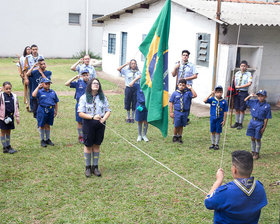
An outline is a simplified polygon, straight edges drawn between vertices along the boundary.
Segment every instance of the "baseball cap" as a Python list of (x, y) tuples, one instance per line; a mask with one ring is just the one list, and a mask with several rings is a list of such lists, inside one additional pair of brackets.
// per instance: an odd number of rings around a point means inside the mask
[(85, 70), (82, 70), (81, 74), (85, 73), (89, 73), (89, 70), (87, 69), (83, 69)]
[(256, 95), (260, 95), (267, 96), (267, 91), (265, 90), (259, 90)]
[(42, 78), (41, 81), (41, 83), (52, 83), (50, 79), (46, 78)]
[(215, 91), (219, 90), (223, 90), (223, 87), (220, 85), (219, 85), (215, 87)]

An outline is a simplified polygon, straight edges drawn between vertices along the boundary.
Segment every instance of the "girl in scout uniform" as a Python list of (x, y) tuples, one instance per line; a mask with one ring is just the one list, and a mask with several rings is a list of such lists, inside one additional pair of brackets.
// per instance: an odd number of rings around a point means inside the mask
[(18, 152), (12, 148), (10, 144), (10, 139), (11, 129), (15, 129), (14, 122), (14, 116), (16, 117), (16, 121), (18, 125), (19, 123), (19, 107), (16, 94), (15, 94), (11, 92), (12, 86), (10, 82), (4, 82), (3, 85), (3, 89), (2, 87), (3, 92), (0, 93), (0, 120), (1, 138), (1, 142), (3, 146), (3, 153), (8, 153), (12, 154), (16, 152)]
[[(101, 84), (98, 79), (94, 78), (88, 82), (85, 94), (80, 98), (78, 106), (78, 110), (79, 116), (83, 119), (82, 126), (84, 145), (84, 154), (86, 166), (85, 172), (85, 176), (90, 178), (91, 174), (98, 176), (102, 176), (98, 168), (98, 163), (100, 151), (100, 146), (102, 142), (104, 137), (105, 127), (105, 121), (109, 118), (111, 111), (109, 107), (108, 101), (104, 94), (102, 90)], [(91, 155), (93, 158), (93, 163), (91, 166)]]
[[(141, 73), (138, 68), (137, 63), (135, 59), (132, 59), (131, 61), (121, 66), (117, 69), (125, 78), (125, 86), (126, 84), (125, 93), (125, 110), (127, 110), (127, 117), (126, 122), (129, 123), (134, 123), (134, 118), (136, 106), (137, 98), (137, 90), (136, 85), (139, 82), (135, 83), (131, 88), (129, 84), (137, 77), (140, 75), (141, 75)], [(132, 110), (132, 114), (130, 117), (130, 110)], [(124, 68), (127, 66), (128, 66), (128, 68)]]

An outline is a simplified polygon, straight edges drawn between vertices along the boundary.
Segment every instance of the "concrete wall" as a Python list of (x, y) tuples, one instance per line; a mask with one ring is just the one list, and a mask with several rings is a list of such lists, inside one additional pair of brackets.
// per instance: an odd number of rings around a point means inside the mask
[[(213, 64), (214, 42), (215, 23), (197, 14), (190, 12), (186, 12), (186, 9), (172, 2), (171, 21), (169, 43), (169, 91), (171, 94), (174, 90), (175, 84), (175, 79), (171, 75), (171, 70), (174, 68), (175, 62), (181, 59), (181, 51), (184, 49), (188, 49), (191, 53), (189, 60), (195, 63), (196, 51), (196, 33), (207, 33), (211, 34), (210, 53), (211, 57), (210, 58), (209, 67), (197, 66), (197, 69), (199, 73), (198, 79), (194, 80), (194, 89), (198, 92), (198, 97), (194, 100), (201, 103), (204, 98), (211, 92)], [(165, 1), (159, 1), (159, 2), (152, 4), (149, 9), (137, 9), (133, 11), (133, 14), (124, 14), (120, 16), (120, 19), (105, 21), (104, 25), (103, 42), (102, 54), (103, 60), (103, 70), (112, 75), (118, 76), (119, 74), (116, 69), (120, 66), (121, 48), (121, 32), (128, 32), (127, 53), (127, 61), (133, 58), (137, 60), (140, 70), (143, 70), (143, 63), (141, 60), (141, 53), (137, 50), (142, 41), (142, 34), (147, 34), (157, 17)], [(116, 54), (108, 54), (108, 33), (112, 33), (116, 34)]]
[[(39, 46), (39, 52), (46, 57), (71, 57), (79, 51), (85, 49), (85, 22), (86, 0), (50, 0), (46, 1), (38, 0), (12, 0), (8, 1), (1, 1), (0, 16), (1, 25), (0, 46), (0, 57), (13, 56), (16, 54), (21, 54), (25, 46), (35, 43)], [(102, 35), (103, 28), (100, 26), (92, 26), (91, 19), (93, 14), (107, 14), (113, 11), (116, 11), (122, 8), (139, 1), (140, 0), (89, 0), (89, 49), (93, 52), (101, 55)], [(80, 21), (80, 25), (68, 25), (68, 13), (81, 13)]]
[[(280, 56), (280, 27), (256, 26), (242, 26), (241, 28), (239, 44), (244, 45), (263, 46), (263, 50), (262, 61), (260, 67), (261, 68), (260, 73), (259, 81), (258, 85), (259, 89), (264, 89), (268, 91), (268, 101), (272, 103), (277, 103), (280, 99), (280, 89), (279, 91), (280, 83), (280, 72), (279, 68)], [(228, 31), (226, 35), (220, 34), (220, 42), (226, 44), (236, 44), (237, 42), (238, 26), (229, 26)], [(253, 62), (248, 61), (249, 64)], [(245, 57), (241, 59), (246, 59)], [(241, 56), (242, 58), (242, 51)]]

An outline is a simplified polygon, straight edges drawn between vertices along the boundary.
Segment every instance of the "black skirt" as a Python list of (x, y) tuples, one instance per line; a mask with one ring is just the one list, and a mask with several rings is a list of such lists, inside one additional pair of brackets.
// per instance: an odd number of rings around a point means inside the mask
[(8, 124), (7, 124), (2, 120), (0, 120), (0, 129), (5, 130), (15, 129), (14, 120), (14, 118), (12, 118), (12, 122), (11, 122)]

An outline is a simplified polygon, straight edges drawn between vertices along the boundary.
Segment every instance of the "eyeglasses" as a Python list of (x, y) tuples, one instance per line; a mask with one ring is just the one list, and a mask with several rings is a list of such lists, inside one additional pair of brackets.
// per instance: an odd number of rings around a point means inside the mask
[(95, 85), (99, 85), (99, 83), (92, 82), (94, 83), (91, 84)]

